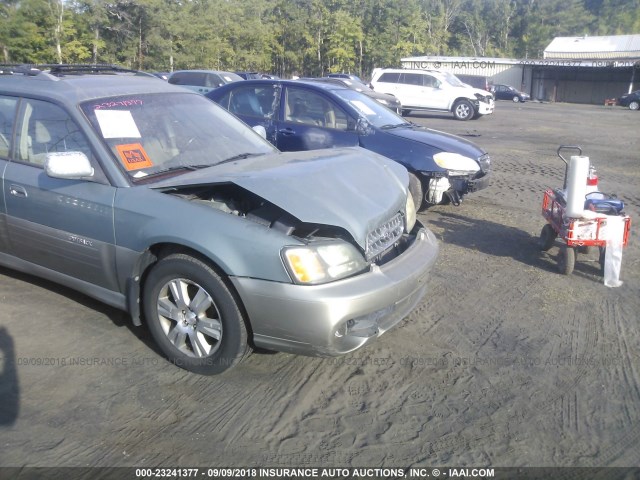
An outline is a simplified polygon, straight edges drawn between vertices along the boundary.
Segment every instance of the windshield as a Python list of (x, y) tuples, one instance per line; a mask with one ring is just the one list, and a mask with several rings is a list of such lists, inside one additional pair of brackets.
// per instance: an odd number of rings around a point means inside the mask
[(370, 90), (370, 88), (364, 84), (360, 82), (349, 79), (341, 79), (345, 85), (346, 85), (350, 88), (359, 92)]
[(337, 89), (332, 92), (352, 106), (373, 125), (379, 128), (403, 125), (409, 125), (403, 118), (392, 111), (375, 100), (365, 95), (354, 90), (346, 89)]
[(159, 94), (133, 95), (105, 98), (85, 102), (81, 106), (96, 131), (110, 149), (115, 159), (135, 182), (159, 173), (209, 167), (228, 161), (233, 158), (245, 158), (277, 151), (274, 147), (239, 120), (203, 96), (186, 93), (165, 93)]
[(440, 72), (445, 78), (447, 82), (448, 83), (453, 86), (458, 87), (464, 87), (468, 85), (466, 84), (453, 74), (449, 72)]

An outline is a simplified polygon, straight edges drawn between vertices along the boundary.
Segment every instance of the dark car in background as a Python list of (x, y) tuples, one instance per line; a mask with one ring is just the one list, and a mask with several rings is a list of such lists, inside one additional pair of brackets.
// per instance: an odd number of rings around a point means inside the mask
[(207, 97), (223, 106), (251, 126), (264, 126), (268, 140), (283, 151), (311, 150), (351, 146), (360, 146), (390, 158), (405, 166), (410, 171), (410, 188), (418, 209), (424, 205), (437, 204), (448, 200), (458, 205), (463, 195), (487, 187), (490, 176), (490, 159), (488, 154), (478, 146), (462, 138), (416, 125), (407, 121), (368, 96), (340, 85), (300, 80), (256, 80), (227, 85), (209, 93)]
[(524, 102), (530, 100), (530, 96), (527, 94), (518, 90), (511, 86), (502, 84), (494, 84), (492, 91), (496, 99), (503, 100), (509, 100), (515, 103)]
[(636, 111), (640, 109), (640, 90), (639, 90), (620, 96), (617, 100), (617, 105), (628, 108), (631, 110), (636, 110)]
[(259, 79), (263, 78), (261, 74), (259, 72), (247, 71), (235, 71), (234, 73), (241, 77), (245, 80), (252, 79)]
[(395, 96), (375, 91), (363, 83), (347, 78), (325, 77), (319, 78), (303, 78), (299, 80), (330, 83), (347, 87), (359, 92), (372, 98), (388, 108), (399, 114), (402, 112), (402, 104)]
[(241, 77), (234, 73), (225, 71), (199, 70), (180, 70), (172, 73), (167, 80), (169, 84), (178, 85), (190, 89), (199, 93), (204, 94), (225, 84), (243, 80)]

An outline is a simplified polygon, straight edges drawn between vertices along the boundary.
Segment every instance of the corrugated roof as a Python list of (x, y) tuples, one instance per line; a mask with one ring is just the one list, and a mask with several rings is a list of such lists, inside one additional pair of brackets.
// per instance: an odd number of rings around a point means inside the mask
[(556, 37), (547, 47), (544, 52), (544, 58), (565, 59), (617, 59), (640, 58), (640, 35), (620, 35), (616, 36), (610, 36)]

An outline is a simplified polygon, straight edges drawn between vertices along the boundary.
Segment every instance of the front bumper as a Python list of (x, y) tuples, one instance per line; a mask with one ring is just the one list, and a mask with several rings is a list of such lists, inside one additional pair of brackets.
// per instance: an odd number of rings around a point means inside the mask
[(373, 265), (370, 271), (350, 278), (322, 285), (308, 286), (280, 283), (248, 278), (231, 277), (232, 281), (242, 300), (252, 327), (254, 345), (267, 349), (314, 356), (336, 356), (356, 350), (384, 333), (411, 312), (426, 292), (428, 274), (436, 260), (439, 247), (436, 239), (432, 232), (420, 226), (412, 243), (401, 255), (381, 266)]
[(491, 177), (491, 171), (488, 171), (481, 176), (473, 179), (450, 177), (449, 178), (451, 184), (451, 188), (460, 194), (465, 194), (481, 190), (486, 188), (489, 186)]
[(493, 113), (495, 106), (495, 102), (492, 98), (489, 102), (479, 101), (477, 101), (478, 108), (477, 113), (481, 115), (487, 115)]

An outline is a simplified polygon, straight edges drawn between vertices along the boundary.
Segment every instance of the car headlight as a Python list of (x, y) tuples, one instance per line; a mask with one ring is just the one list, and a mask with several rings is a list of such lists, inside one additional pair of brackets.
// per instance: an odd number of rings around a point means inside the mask
[(417, 219), (415, 203), (411, 193), (408, 193), (405, 208), (405, 214), (406, 232), (409, 233), (412, 231), (416, 223)]
[(433, 156), (435, 163), (441, 168), (449, 170), (449, 175), (467, 175), (476, 173), (480, 170), (480, 166), (476, 160), (456, 153), (448, 152), (439, 152)]
[(309, 285), (325, 283), (343, 278), (363, 270), (367, 267), (364, 257), (353, 245), (343, 242), (332, 242), (314, 245), (285, 247), (282, 251), (282, 256), (284, 263), (292, 278), (296, 283)]

